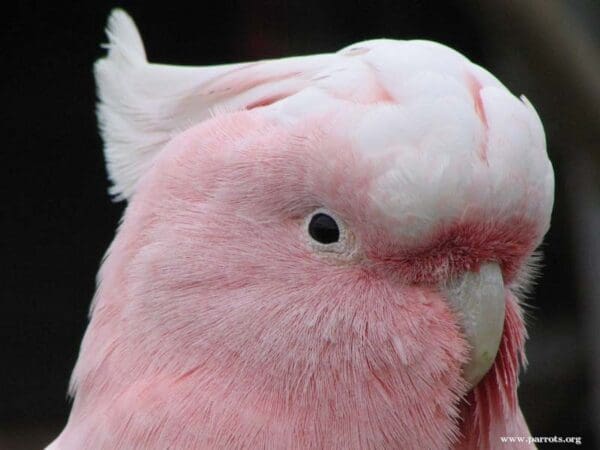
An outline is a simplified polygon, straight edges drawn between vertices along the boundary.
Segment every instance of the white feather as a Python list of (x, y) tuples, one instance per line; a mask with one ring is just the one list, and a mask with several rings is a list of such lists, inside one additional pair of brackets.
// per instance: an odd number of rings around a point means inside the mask
[(115, 10), (110, 16), (107, 29), (109, 39), (107, 56), (94, 65), (99, 98), (98, 115), (101, 132), (105, 145), (105, 152), (109, 175), (113, 185), (110, 191), (118, 200), (130, 197), (140, 176), (147, 171), (154, 157), (174, 134), (197, 122), (210, 117), (210, 112), (215, 100), (201, 93), (201, 86), (211, 80), (242, 65), (241, 64), (209, 67), (186, 67), (151, 64), (147, 61), (143, 44), (133, 20), (123, 10)]
[(521, 209), (545, 231), (549, 224), (553, 198), (553, 172), (546, 153), (544, 134), (539, 118), (530, 104), (515, 97), (492, 75), (455, 51), (437, 43), (422, 41), (373, 40), (355, 44), (336, 53), (247, 63), (204, 67), (168, 66), (148, 63), (140, 36), (132, 20), (120, 9), (111, 14), (108, 26), (108, 56), (95, 64), (99, 98), (98, 115), (104, 140), (108, 171), (113, 184), (111, 191), (119, 199), (130, 198), (140, 177), (149, 169), (154, 158), (171, 138), (182, 130), (214, 116), (240, 110), (261, 107), (263, 115), (271, 120), (289, 124), (342, 111), (349, 120), (332, 131), (353, 142), (355, 149), (368, 160), (389, 158), (389, 167), (374, 182), (370, 196), (386, 213), (403, 221), (402, 234), (409, 239), (419, 238), (444, 221), (452, 221), (474, 207), (491, 216), (500, 217)]

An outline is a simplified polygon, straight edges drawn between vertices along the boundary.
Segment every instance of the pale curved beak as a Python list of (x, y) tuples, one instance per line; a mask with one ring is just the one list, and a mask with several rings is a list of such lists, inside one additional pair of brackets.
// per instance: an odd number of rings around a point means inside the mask
[(466, 272), (456, 279), (450, 281), (443, 287), (449, 302), (455, 313), (459, 316), (464, 334), (471, 347), (470, 358), (463, 370), (463, 376), (472, 388), (484, 377), (494, 363), (502, 337), (505, 315), (505, 299), (504, 284), (500, 266), (494, 262), (489, 262), (481, 265), (478, 272)]

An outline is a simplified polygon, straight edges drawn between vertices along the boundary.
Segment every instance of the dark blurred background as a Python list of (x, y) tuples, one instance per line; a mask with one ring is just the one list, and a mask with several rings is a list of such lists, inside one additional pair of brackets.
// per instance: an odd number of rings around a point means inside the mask
[(121, 5), (131, 14), (141, 30), (151, 62), (203, 65), (333, 51), (367, 38), (430, 39), (447, 44), (493, 72), (516, 94), (524, 93), (536, 107), (547, 129), (548, 151), (556, 169), (557, 187), (552, 227), (542, 247), (545, 255), (542, 274), (529, 298), (529, 367), (522, 378), (520, 402), (534, 436), (582, 436), (583, 448), (600, 447), (600, 239), (600, 7), (598, 1), (557, 0), (331, 1), (306, 0), (281, 2), (197, 2), (191, 7), (174, 2), (68, 3), (20, 1), (3, 8), (1, 53), (3, 146), (0, 157), (2, 196), (6, 201), (1, 209), (2, 249), (0, 339), (0, 449), (36, 449), (48, 444), (64, 425), (70, 408), (66, 395), (69, 376), (76, 359), (101, 257), (112, 239), (124, 205), (112, 203), (107, 194), (108, 185), (95, 118), (95, 90), (91, 64), (104, 53), (99, 45), (106, 40), (103, 29), (110, 9)]

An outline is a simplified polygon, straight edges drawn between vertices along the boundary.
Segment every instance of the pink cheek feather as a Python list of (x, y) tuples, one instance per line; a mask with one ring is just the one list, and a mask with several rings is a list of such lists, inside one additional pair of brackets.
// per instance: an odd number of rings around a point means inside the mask
[[(459, 375), (465, 347), (453, 318), (440, 296), (398, 286), (391, 291), (385, 282), (358, 272), (353, 278), (322, 266), (319, 273), (280, 267), (269, 288), (255, 290), (256, 278), (265, 275), (257, 266), (271, 264), (255, 253), (254, 267), (246, 271), (241, 264), (233, 267), (244, 271), (239, 282), (231, 283), (216, 277), (210, 268), (220, 264), (210, 257), (200, 277), (206, 281), (201, 285), (189, 285), (187, 274), (170, 268), (169, 261), (159, 256), (174, 240), (134, 263), (139, 271), (154, 273), (152, 285), (135, 286), (131, 293), (151, 300), (128, 309), (127, 316), (140, 325), (127, 331), (127, 342), (119, 342), (106, 361), (125, 389), (111, 405), (108, 427), (116, 433), (145, 432), (155, 413), (165, 421), (161, 432), (179, 436), (182, 420), (198, 445), (214, 440), (216, 447), (227, 446), (225, 430), (240, 439), (256, 439), (256, 446), (265, 441), (290, 443), (289, 448), (357, 448), (373, 442), (397, 446), (419, 439), (431, 443), (447, 441), (456, 413), (453, 406), (464, 392)], [(120, 429), (134, 404), (137, 411), (128, 430)], [(177, 259), (190, 257), (200, 248), (179, 251)], [(433, 421), (440, 425), (440, 429), (429, 429)], [(295, 279), (291, 286), (285, 279)], [(168, 296), (169, 304), (160, 301)]]

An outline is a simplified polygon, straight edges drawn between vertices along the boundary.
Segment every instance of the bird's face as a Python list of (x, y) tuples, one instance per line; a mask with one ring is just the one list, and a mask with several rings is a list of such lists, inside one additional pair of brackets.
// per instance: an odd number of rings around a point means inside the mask
[(148, 63), (142, 41), (130, 17), (115, 10), (108, 23), (108, 55), (94, 65), (99, 97), (98, 112), (113, 195), (129, 202), (122, 225), (102, 267), (91, 318), (70, 386), (75, 398), (70, 419), (56, 446), (122, 448), (496, 448), (499, 436), (528, 434), (516, 400), (516, 382), (525, 331), (513, 291), (527, 275), (526, 262), (548, 227), (552, 205), (553, 177), (540, 120), (527, 102), (515, 99), (495, 77), (446, 46), (426, 41), (375, 40), (358, 43), (335, 53), (212, 67), (185, 68)]
[[(463, 373), (475, 356), (465, 320), (499, 320), (492, 352), (481, 378), (493, 362), (502, 332), (505, 297), (512, 299), (509, 288), (538, 241), (543, 225), (531, 220), (527, 210), (502, 211), (501, 206), (477, 203), (495, 188), (473, 193), (468, 180), (455, 180), (446, 173), (456, 168), (456, 161), (439, 161), (425, 142), (419, 149), (382, 142), (385, 136), (369, 136), (371, 112), (361, 105), (289, 122), (274, 120), (267, 114), (251, 111), (219, 117), (189, 130), (168, 145), (137, 189), (101, 277), (111, 280), (102, 289), (126, 292), (126, 301), (120, 303), (125, 322), (132, 324), (123, 333), (131, 350), (123, 372), (136, 375), (142, 372), (185, 381), (181, 401), (199, 404), (221, 398), (222, 413), (230, 417), (233, 405), (239, 427), (261, 416), (272, 428), (298, 422), (291, 417), (347, 428), (360, 441), (361, 422), (377, 416), (376, 430), (396, 430), (390, 442), (450, 442), (457, 429), (459, 403), (475, 382)], [(466, 273), (477, 273), (489, 262), (499, 270), (501, 287), (479, 284), (477, 288), (501, 299), (502, 314), (468, 316), (452, 298)], [(462, 200), (471, 206), (455, 214)], [(434, 430), (428, 424), (433, 421), (440, 425)]]

